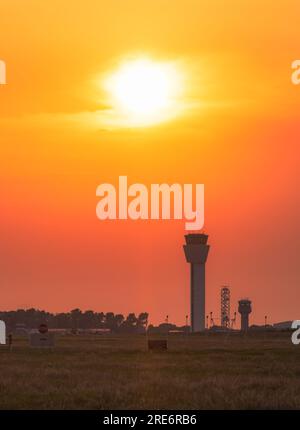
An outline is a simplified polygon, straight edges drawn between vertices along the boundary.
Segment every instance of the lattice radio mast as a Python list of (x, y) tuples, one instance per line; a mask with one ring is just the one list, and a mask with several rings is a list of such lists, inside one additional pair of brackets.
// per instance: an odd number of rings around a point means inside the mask
[(230, 288), (225, 286), (221, 288), (221, 326), (225, 328), (230, 328)]

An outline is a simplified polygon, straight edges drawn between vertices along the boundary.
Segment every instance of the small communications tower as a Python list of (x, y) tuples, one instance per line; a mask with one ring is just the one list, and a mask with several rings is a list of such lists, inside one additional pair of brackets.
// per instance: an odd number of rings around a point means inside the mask
[(248, 299), (243, 299), (239, 301), (239, 305), (238, 310), (241, 315), (241, 331), (247, 332), (246, 331), (248, 330), (249, 326), (249, 315), (252, 311), (251, 301)]

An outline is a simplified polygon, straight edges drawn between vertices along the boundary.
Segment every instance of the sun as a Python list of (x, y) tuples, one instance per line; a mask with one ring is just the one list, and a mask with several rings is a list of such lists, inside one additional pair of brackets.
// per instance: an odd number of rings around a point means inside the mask
[(177, 110), (178, 98), (181, 88), (179, 74), (174, 65), (169, 63), (156, 62), (152, 60), (143, 58), (129, 61), (121, 65), (119, 69), (111, 74), (106, 81), (105, 85), (110, 95), (112, 107), (127, 119), (128, 124), (137, 126), (142, 125), (147, 125), (163, 121), (173, 116)]

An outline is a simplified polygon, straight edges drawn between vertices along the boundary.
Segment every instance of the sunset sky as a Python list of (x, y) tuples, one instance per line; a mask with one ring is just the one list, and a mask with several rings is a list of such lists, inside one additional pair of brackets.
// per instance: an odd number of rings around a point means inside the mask
[[(127, 175), (130, 183), (197, 183), (205, 185), (205, 228), (211, 247), (207, 265), (207, 311), (219, 317), (220, 286), (231, 286), (232, 312), (237, 309), (237, 300), (248, 296), (254, 304), (250, 322), (263, 324), (265, 315), (273, 322), (300, 318), (300, 206), (299, 202), (300, 134), (300, 87), (291, 83), (291, 62), (300, 58), (299, 1), (217, 0), (90, 0), (80, 1), (0, 0), (0, 57), (7, 65), (7, 86), (0, 86), (0, 179), (1, 183), (0, 270), (1, 310), (34, 307), (56, 312), (76, 308), (123, 313), (149, 311), (151, 322), (158, 323), (168, 314), (170, 321), (183, 325), (189, 309), (189, 268), (183, 253), (184, 221), (99, 221), (96, 216), (96, 187), (105, 182), (117, 185), (119, 175)], [(164, 64), (176, 71), (179, 80), (169, 108), (148, 124), (131, 122), (115, 105), (105, 83), (126, 64), (141, 58), (150, 59), (155, 64)]]

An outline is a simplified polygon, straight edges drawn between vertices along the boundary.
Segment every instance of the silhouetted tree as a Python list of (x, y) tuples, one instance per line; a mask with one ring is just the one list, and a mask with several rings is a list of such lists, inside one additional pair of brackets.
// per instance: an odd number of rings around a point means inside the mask
[(115, 317), (113, 312), (109, 312), (105, 314), (105, 327), (113, 331), (115, 330)]
[(137, 331), (137, 319), (134, 313), (130, 313), (125, 320), (122, 325), (122, 331), (125, 332), (132, 333), (136, 331)]
[(138, 331), (143, 332), (147, 329), (148, 321), (149, 314), (147, 312), (143, 312), (139, 314), (137, 321), (137, 327)]
[(124, 316), (122, 314), (118, 314), (116, 315), (115, 316), (115, 326), (117, 329), (118, 330), (120, 328), (124, 321)]
[(82, 314), (81, 310), (77, 308), (72, 310), (71, 311), (71, 317), (72, 327), (73, 329), (77, 329), (79, 328), (79, 324)]
[(21, 309), (10, 311), (0, 312), (0, 319), (5, 321), (10, 332), (20, 326), (24, 326), (29, 329), (35, 329), (42, 323), (47, 323), (49, 328), (68, 329), (102, 329), (106, 328), (115, 333), (120, 332), (144, 332), (148, 323), (148, 313), (144, 312), (140, 313), (138, 317), (133, 313), (128, 314), (126, 320), (122, 314), (114, 314), (112, 311), (105, 314), (102, 312), (97, 313), (91, 310), (83, 312), (77, 308), (65, 313), (52, 314), (43, 310), (39, 310), (32, 308), (27, 310)]

